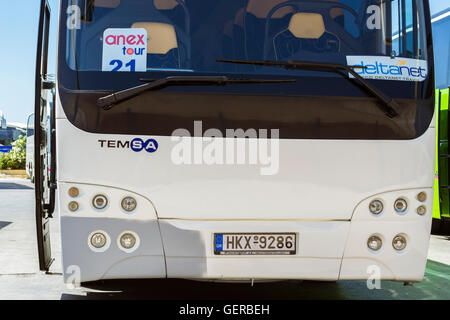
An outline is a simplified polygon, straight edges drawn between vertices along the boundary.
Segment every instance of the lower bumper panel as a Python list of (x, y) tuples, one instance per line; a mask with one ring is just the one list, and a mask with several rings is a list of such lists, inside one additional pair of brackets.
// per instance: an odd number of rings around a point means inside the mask
[[(341, 221), (319, 222), (271, 221), (198, 221), (176, 220), (160, 220), (160, 225), (166, 258), (167, 272), (168, 277), (175, 278), (230, 279), (289, 279), (338, 280), (340, 266), (350, 225), (350, 222)], [(292, 256), (279, 255), (267, 256), (220, 256), (214, 255), (214, 244), (213, 237), (214, 233), (226, 233), (228, 232), (294, 232), (298, 234), (297, 241), (297, 254)]]

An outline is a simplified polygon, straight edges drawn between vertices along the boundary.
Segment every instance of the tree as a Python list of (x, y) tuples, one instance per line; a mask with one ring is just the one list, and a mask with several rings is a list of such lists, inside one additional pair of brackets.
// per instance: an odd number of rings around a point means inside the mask
[(25, 169), (26, 159), (26, 136), (20, 136), (17, 140), (12, 143), (12, 150), (8, 153), (0, 155), (0, 169)]

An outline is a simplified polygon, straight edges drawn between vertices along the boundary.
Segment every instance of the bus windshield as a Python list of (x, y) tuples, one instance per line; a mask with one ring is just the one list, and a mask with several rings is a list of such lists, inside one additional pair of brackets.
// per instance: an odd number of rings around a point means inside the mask
[[(362, 66), (366, 68), (358, 70), (365, 78), (404, 81), (423, 81), (427, 76), (427, 49), (423, 2), (418, 0), (312, 0), (306, 1), (258, 0), (69, 0), (66, 7), (65, 60), (68, 67), (75, 71), (122, 72), (158, 72), (170, 75), (184, 73), (221, 74), (234, 74), (297, 75), (306, 71), (280, 69), (271, 67), (218, 62), (217, 59), (327, 62)], [(333, 72), (316, 76), (339, 77)]]

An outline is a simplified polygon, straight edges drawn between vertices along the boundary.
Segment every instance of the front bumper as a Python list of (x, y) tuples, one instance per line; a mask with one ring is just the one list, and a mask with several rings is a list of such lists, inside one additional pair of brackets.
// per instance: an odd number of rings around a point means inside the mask
[[(154, 206), (147, 198), (119, 189), (88, 185), (59, 183), (63, 266), (66, 282), (74, 278), (71, 270), (79, 270), (78, 279), (82, 282), (106, 279), (145, 278), (183, 278), (224, 280), (305, 279), (316, 280), (365, 279), (376, 276), (383, 280), (408, 281), (417, 282), (423, 280), (430, 236), (433, 193), (432, 189), (411, 189), (379, 194), (363, 200), (356, 205), (351, 220), (345, 221), (283, 220), (221, 221), (166, 219), (158, 219)], [(294, 232), (298, 234), (297, 252), (296, 256), (214, 256), (213, 234), (227, 232)], [(111, 239), (111, 244), (105, 252), (94, 252), (88, 245), (89, 234), (97, 230), (103, 230)], [(117, 239), (123, 231), (132, 231), (140, 236), (140, 244), (136, 251), (129, 253), (120, 249)], [(67, 188), (75, 185), (82, 191), (79, 197), (80, 209), (74, 213), (67, 210)], [(99, 212), (90, 205), (90, 200), (96, 193), (102, 193), (113, 199), (107, 208)], [(135, 197), (140, 205), (133, 214), (126, 214), (120, 207), (120, 199), (127, 195)], [(367, 207), (372, 199), (381, 199), (385, 205), (385, 211), (379, 216), (371, 215)], [(384, 246), (377, 252), (369, 250), (366, 239), (375, 234), (382, 238)], [(398, 234), (406, 235), (408, 242), (407, 248), (399, 252), (392, 247), (392, 239)], [(393, 202), (400, 197), (408, 201), (408, 211), (401, 216), (393, 210)], [(420, 203), (415, 196), (421, 191), (426, 191), (429, 197), (425, 203)], [(425, 204), (429, 211), (423, 216), (417, 215), (416, 208)]]

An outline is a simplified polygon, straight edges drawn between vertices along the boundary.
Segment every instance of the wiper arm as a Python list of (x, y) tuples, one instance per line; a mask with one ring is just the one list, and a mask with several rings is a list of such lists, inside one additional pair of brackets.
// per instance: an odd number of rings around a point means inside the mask
[(350, 76), (339, 71), (346, 71), (356, 78), (364, 88), (383, 103), (383, 110), (388, 117), (392, 118), (398, 116), (399, 105), (392, 98), (385, 94), (368, 82), (366, 80), (353, 70), (354, 68), (364, 69), (368, 67), (358, 66), (349, 66), (341, 64), (316, 62), (292, 61), (288, 62), (274, 61), (244, 60), (222, 59), (217, 59), (216, 62), (252, 65), (281, 67), (286, 69), (318, 71), (325, 72), (333, 72), (342, 75), (351, 82)]
[(150, 90), (158, 90), (168, 86), (183, 85), (199, 86), (208, 85), (216, 85), (221, 86), (233, 83), (273, 83), (296, 82), (296, 79), (230, 79), (225, 76), (172, 76), (157, 80), (149, 79), (140, 79), (141, 81), (150, 82), (142, 85), (130, 88), (117, 92), (108, 95), (100, 98), (97, 101), (97, 105), (106, 110), (110, 110), (115, 104)]

